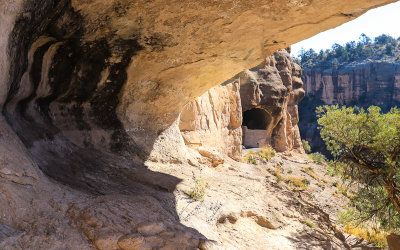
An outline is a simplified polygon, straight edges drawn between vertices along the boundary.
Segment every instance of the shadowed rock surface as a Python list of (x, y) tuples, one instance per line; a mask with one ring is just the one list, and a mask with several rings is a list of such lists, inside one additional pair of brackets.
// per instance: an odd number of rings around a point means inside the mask
[[(353, 19), (369, 9), (392, 2), (383, 0), (361, 1), (241, 1), (173, 1), (65, 0), (6, 0), (0, 2), (0, 103), (3, 112), (0, 118), (0, 249), (104, 249), (167, 248), (192, 249), (202, 246), (205, 237), (196, 230), (183, 225), (176, 210), (175, 188), (182, 179), (176, 177), (190, 156), (178, 127), (179, 114), (186, 104), (212, 87), (225, 81), (245, 69), (253, 67), (273, 52), (324, 30)], [(159, 165), (144, 164), (145, 160), (175, 162), (162, 171)]]

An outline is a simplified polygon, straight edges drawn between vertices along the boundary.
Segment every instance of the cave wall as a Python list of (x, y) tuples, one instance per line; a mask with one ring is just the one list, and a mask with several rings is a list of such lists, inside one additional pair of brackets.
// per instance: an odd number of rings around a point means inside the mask
[(190, 102), (185, 106), (180, 116), (179, 127), (186, 145), (189, 146), (196, 145), (213, 149), (220, 151), (235, 159), (240, 159), (242, 150), (242, 112), (240, 96), (240, 78), (233, 81), (214, 87), (201, 96)]
[[(4, 97), (0, 103), (6, 102), (3, 110), (9, 121), (30, 149), (35, 142), (39, 151), (54, 138), (59, 138), (60, 152), (75, 146), (134, 156), (144, 160), (151, 158), (155, 160), (163, 157), (163, 153), (153, 152), (156, 148), (174, 159), (180, 158), (185, 149), (182, 140), (173, 140), (178, 151), (174, 156), (168, 149), (171, 137), (179, 132), (176, 122), (183, 106), (212, 87), (225, 81), (244, 69), (257, 65), (268, 55), (295, 42), (354, 18), (369, 9), (392, 1), (354, 1), (346, 4), (340, 1), (238, 1), (221, 3), (212, 1), (174, 1), (165, 6), (165, 1), (107, 1), (101, 0), (89, 1), (67, 0), (27, 1), (3, 1), (2, 8), (13, 9), (1, 15), (7, 25), (1, 44), (7, 54), (1, 59), (7, 62), (2, 67), (1, 75)], [(35, 135), (25, 134), (24, 124), (32, 124)], [(32, 74), (27, 78), (28, 71), (44, 72)], [(28, 120), (27, 116), (35, 117), (35, 121)], [(45, 150), (34, 154), (45, 155)], [(165, 140), (159, 137), (162, 132), (165, 136)], [(41, 131), (49, 131), (45, 137)], [(27, 57), (31, 51), (32, 61)]]

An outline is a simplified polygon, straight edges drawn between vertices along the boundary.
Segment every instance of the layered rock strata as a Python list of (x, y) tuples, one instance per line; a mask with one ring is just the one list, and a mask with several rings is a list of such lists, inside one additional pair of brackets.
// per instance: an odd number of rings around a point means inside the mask
[(305, 100), (300, 103), (301, 116), (301, 120), (299, 124), (302, 137), (310, 142), (313, 150), (325, 152), (325, 146), (318, 133), (316, 117), (314, 112), (316, 107), (320, 105), (328, 105), (335, 104), (361, 107), (366, 108), (372, 105), (376, 105), (381, 107), (386, 113), (391, 107), (400, 106), (400, 64), (393, 62), (388, 62), (368, 59), (362, 62), (355, 62), (341, 66), (338, 70), (328, 69), (312, 69), (304, 70), (303, 75), (304, 87), (307, 96)]
[(357, 104), (361, 106), (365, 104), (376, 105), (384, 105), (393, 106), (400, 103), (400, 64), (393, 62), (389, 62), (368, 60), (364, 62), (357, 62), (343, 66), (336, 70), (329, 69), (325, 70), (317, 69), (309, 70), (305, 70), (303, 75), (304, 87), (307, 95), (314, 96), (326, 104)]

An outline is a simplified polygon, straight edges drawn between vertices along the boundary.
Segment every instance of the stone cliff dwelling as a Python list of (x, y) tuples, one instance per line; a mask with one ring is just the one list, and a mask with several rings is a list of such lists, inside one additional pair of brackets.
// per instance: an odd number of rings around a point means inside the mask
[(259, 148), (264, 146), (270, 143), (270, 138), (267, 138), (267, 129), (272, 120), (270, 116), (265, 109), (258, 108), (254, 108), (243, 112), (243, 123), (242, 127), (243, 133), (243, 145), (247, 148)]

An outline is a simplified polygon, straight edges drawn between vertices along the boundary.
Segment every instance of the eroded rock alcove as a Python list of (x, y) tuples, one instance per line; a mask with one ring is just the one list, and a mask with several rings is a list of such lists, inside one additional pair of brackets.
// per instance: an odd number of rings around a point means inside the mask
[[(355, 18), (369, 9), (392, 2), (383, 0), (363, 1), (232, 1), (172, 1), (68, 0), (8, 0), (0, 2), (0, 103), (3, 112), (0, 118), (0, 182), (1, 186), (0, 211), (5, 211), (0, 220), (0, 248), (8, 247), (45, 249), (58, 248), (83, 249), (112, 249), (116, 248), (129, 249), (130, 244), (149, 247), (198, 247), (205, 239), (200, 233), (181, 224), (175, 205), (176, 201), (173, 191), (181, 180), (174, 175), (174, 171), (163, 171), (143, 165), (146, 160), (179, 164), (177, 168), (183, 168), (189, 157), (179, 126), (179, 117), (185, 105), (211, 88), (224, 82), (227, 87), (211, 91), (208, 97), (210, 101), (223, 96), (231, 105), (212, 106), (213, 110), (227, 109), (225, 119), (217, 119), (220, 112), (215, 112), (215, 129), (223, 131), (221, 139), (212, 139), (223, 143), (232, 156), (241, 154), (242, 112), (236, 105), (241, 82), (225, 82), (240, 72), (259, 64), (274, 51)], [(181, 129), (190, 132), (199, 127), (210, 126), (206, 121), (192, 125), (189, 119)], [(297, 94), (288, 99), (287, 113), (294, 114)], [(283, 125), (297, 116), (283, 118), (280, 130), (290, 127)], [(290, 76), (290, 72), (282, 73), (277, 59), (278, 68), (282, 79)], [(208, 101), (196, 105), (208, 105)]]
[(298, 126), (298, 112), (297, 105), (306, 93), (302, 90), (301, 69), (290, 56), (290, 48), (276, 52), (267, 58), (258, 66), (240, 73), (220, 86), (215, 87), (186, 105), (180, 117), (180, 128), (186, 144), (198, 144), (204, 147), (216, 149), (236, 159), (240, 159), (243, 146), (247, 148), (259, 148), (269, 145), (281, 152), (292, 150), (302, 151), (301, 142)]

